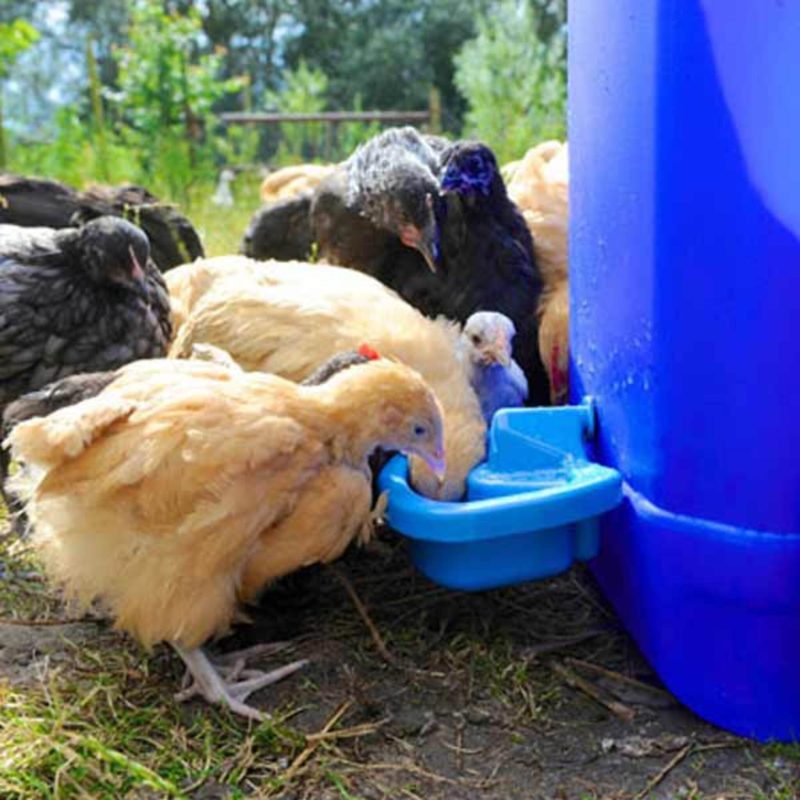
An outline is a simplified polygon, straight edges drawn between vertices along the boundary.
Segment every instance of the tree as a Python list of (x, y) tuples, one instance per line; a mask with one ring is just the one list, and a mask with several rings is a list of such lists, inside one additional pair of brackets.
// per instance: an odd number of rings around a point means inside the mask
[(297, 0), (295, 12), (296, 34), (287, 37), (284, 47), (286, 62), (294, 67), (302, 60), (325, 73), (329, 79), (328, 101), (331, 108), (353, 108), (356, 96), (360, 96), (365, 108), (392, 109), (418, 109), (427, 107), (431, 85), (441, 90), (446, 126), (451, 130), (459, 130), (464, 103), (454, 87), (452, 57), (459, 47), (475, 33), (476, 13), (492, 4), (487, 0), (338, 0), (322, 3), (317, 0)]
[[(267, 93), (267, 107), (286, 113), (306, 112), (311, 113), (324, 110), (326, 103), (325, 97), (328, 87), (328, 79), (322, 71), (309, 68), (303, 60), (296, 69), (287, 71), (284, 75), (282, 91)], [(310, 123), (306, 125), (292, 124), (280, 124), (280, 141), (276, 157), (279, 162), (294, 162), (313, 159), (322, 151), (325, 132), (319, 123)]]
[[(566, 56), (565, 3), (546, 0), (502, 0), (478, 20), (476, 37), (465, 44), (455, 58), (456, 69), (455, 82), (467, 101), (466, 132), (484, 140), (493, 147), (501, 161), (518, 158), (537, 142), (549, 138), (564, 138), (566, 129)], [(560, 24), (553, 24), (553, 18), (562, 20)]]
[(206, 54), (200, 52), (201, 21), (198, 12), (190, 10), (188, 14), (165, 13), (159, 0), (138, 0), (133, 9), (128, 45), (117, 50), (120, 112), (124, 123), (121, 133), (141, 156), (144, 175), (152, 186), (163, 181), (169, 194), (187, 201), (187, 190), (198, 177), (207, 178), (210, 172), (209, 153), (202, 146), (214, 103), (226, 94), (241, 89), (242, 81), (235, 79), (220, 80), (222, 53)]
[(20, 55), (38, 40), (39, 35), (35, 28), (27, 22), (21, 19), (17, 19), (10, 22), (0, 22), (0, 169), (4, 169), (7, 164), (7, 150), (6, 146), (2, 96), (3, 84), (11, 73), (13, 67)]

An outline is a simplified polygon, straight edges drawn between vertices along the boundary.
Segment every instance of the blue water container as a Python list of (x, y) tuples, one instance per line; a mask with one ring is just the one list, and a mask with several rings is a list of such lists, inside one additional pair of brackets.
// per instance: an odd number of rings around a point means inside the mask
[(571, 198), (572, 400), (591, 394), (597, 406), (596, 458), (623, 472), (625, 502), (605, 519), (594, 573), (665, 685), (701, 716), (735, 732), (760, 739), (800, 739), (800, 303), (800, 3), (756, 0), (595, 0), (569, 3), (569, 40)]

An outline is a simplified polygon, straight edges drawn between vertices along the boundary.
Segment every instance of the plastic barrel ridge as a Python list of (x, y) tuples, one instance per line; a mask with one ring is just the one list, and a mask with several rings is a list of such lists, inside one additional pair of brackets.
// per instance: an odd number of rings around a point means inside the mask
[(800, 4), (702, 0), (600, 0), (569, 4), (569, 71), (571, 332), (573, 401), (591, 393), (597, 407), (597, 460), (622, 471), (626, 502), (603, 520), (599, 555), (592, 565), (602, 587), (666, 685), (700, 716), (737, 733), (759, 739), (798, 740), (800, 733), (800, 418), (792, 409), (800, 390), (800, 155), (795, 134), (800, 128)]

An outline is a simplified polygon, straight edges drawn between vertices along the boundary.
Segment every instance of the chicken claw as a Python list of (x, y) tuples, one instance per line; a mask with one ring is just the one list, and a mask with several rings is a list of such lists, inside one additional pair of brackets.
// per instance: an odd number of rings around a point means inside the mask
[(260, 645), (236, 653), (226, 654), (225, 659), (234, 662), (229, 666), (216, 667), (201, 648), (185, 649), (173, 643), (173, 647), (186, 665), (192, 680), (189, 686), (175, 695), (176, 702), (182, 702), (199, 695), (211, 704), (227, 706), (233, 712), (247, 718), (261, 721), (268, 719), (269, 715), (254, 708), (244, 702), (253, 692), (279, 681), (305, 666), (309, 660), (302, 659), (268, 672), (244, 669), (246, 656), (250, 656), (283, 649), (284, 644)]

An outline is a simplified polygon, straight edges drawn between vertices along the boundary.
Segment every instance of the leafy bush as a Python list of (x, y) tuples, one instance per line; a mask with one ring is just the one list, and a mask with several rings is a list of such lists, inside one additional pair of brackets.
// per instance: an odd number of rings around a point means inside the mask
[(502, 0), (478, 20), (476, 37), (465, 44), (455, 58), (456, 69), (455, 83), (468, 102), (464, 134), (482, 139), (492, 146), (502, 162), (521, 157), (529, 147), (545, 138), (564, 138), (566, 130), (566, 34), (563, 24), (546, 39), (540, 38), (540, 9), (527, 0)]
[(118, 133), (120, 140), (138, 154), (142, 179), (148, 185), (164, 191), (173, 198), (188, 199), (188, 189), (194, 182), (213, 178), (213, 155), (205, 134), (213, 123), (211, 112), (214, 103), (228, 93), (237, 91), (243, 86), (240, 78), (220, 80), (222, 53), (198, 54), (198, 42), (202, 29), (202, 21), (196, 9), (189, 9), (185, 15), (165, 13), (160, 0), (139, 0), (133, 10), (128, 45), (117, 50), (119, 92), (114, 95), (119, 119)]
[(11, 22), (0, 23), (0, 169), (6, 166), (7, 156), (4, 124), (2, 95), (3, 83), (10, 73), (12, 67), (21, 53), (27, 49), (38, 40), (39, 35), (35, 28), (23, 20), (18, 19)]
[[(283, 75), (283, 87), (281, 91), (267, 93), (266, 101), (267, 107), (283, 113), (313, 113), (323, 111), (326, 105), (325, 95), (328, 89), (328, 78), (321, 70), (309, 68), (302, 59), (296, 69), (285, 71)], [(286, 164), (312, 160), (319, 157), (325, 147), (325, 123), (288, 123), (280, 125), (280, 142), (274, 158), (278, 164)]]

